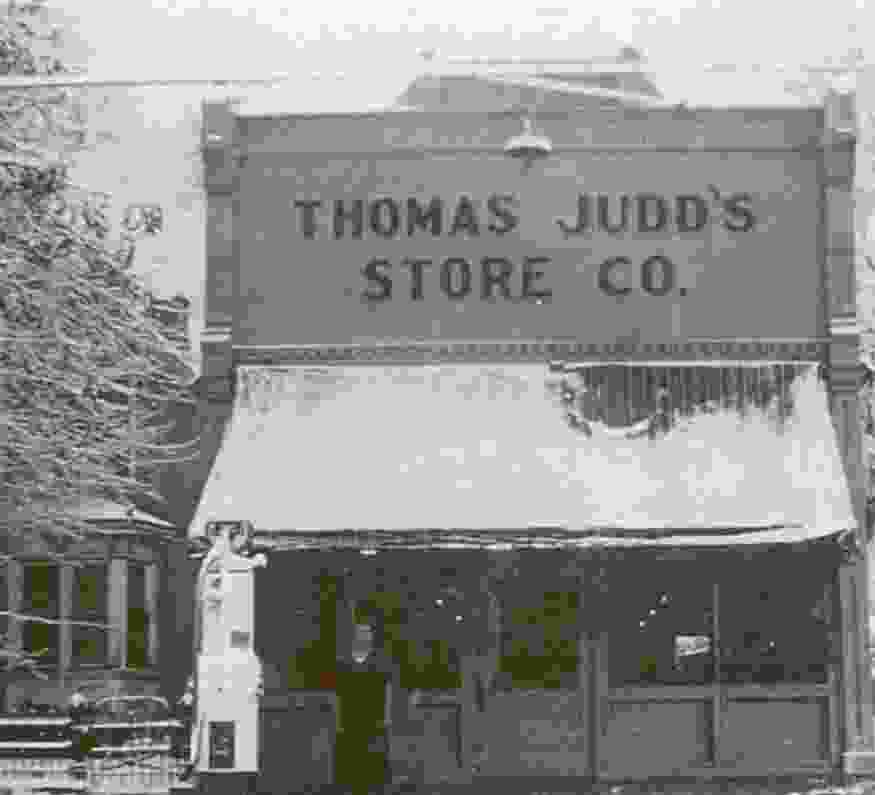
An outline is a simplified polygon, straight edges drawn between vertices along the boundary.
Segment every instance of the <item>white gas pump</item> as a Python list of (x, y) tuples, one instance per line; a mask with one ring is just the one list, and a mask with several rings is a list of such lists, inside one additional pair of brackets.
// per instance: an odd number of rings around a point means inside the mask
[(262, 666), (254, 650), (254, 569), (266, 565), (265, 555), (249, 557), (239, 554), (250, 535), (247, 526), (240, 522), (221, 522), (208, 525), (208, 535), (214, 536), (214, 545), (202, 563), (198, 578), (199, 652), (197, 658), (197, 712), (192, 741), (192, 754), (200, 791), (222, 791), (231, 787), (240, 792), (251, 788), (231, 780), (242, 776), (253, 780), (258, 770), (259, 701), (262, 685)]

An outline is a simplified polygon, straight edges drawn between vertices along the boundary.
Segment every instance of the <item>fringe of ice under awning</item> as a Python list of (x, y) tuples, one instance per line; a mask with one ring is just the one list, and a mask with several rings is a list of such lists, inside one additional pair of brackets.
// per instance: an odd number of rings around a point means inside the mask
[(564, 406), (569, 424), (586, 435), (620, 439), (633, 439), (667, 432), (684, 418), (691, 418), (698, 414), (713, 414), (726, 409), (732, 409), (743, 415), (749, 410), (757, 409), (771, 416), (779, 428), (793, 413), (793, 384), (800, 374), (813, 370), (814, 364), (793, 362), (724, 362), (678, 364), (656, 363), (641, 364), (569, 363), (553, 362), (549, 368), (555, 379), (551, 384)]
[[(340, 386), (345, 382), (360, 381), (358, 368), (341, 365), (312, 365), (278, 366), (252, 365), (239, 367), (237, 371), (237, 397), (247, 403), (254, 403), (263, 398), (286, 393), (290, 380), (296, 383), (300, 373), (305, 372), (311, 380), (323, 387), (330, 381)], [(642, 370), (657, 372), (661, 371), (722, 370), (743, 369), (766, 377), (777, 369), (792, 370), (794, 377), (813, 368), (820, 369), (820, 364), (809, 362), (772, 360), (752, 362), (735, 360), (673, 361), (669, 363), (663, 360), (650, 362), (608, 361), (587, 362), (567, 361), (552, 361), (546, 364), (549, 372), (566, 371), (592, 371), (607, 368), (620, 368), (630, 371)], [(401, 365), (390, 367), (397, 371), (404, 369), (434, 371), (465, 368), (480, 372), (512, 373), (515, 365), (461, 364), (442, 364)], [(380, 372), (383, 367), (371, 367), (372, 371)]]
[[(758, 362), (720, 361), (669, 363), (664, 362), (551, 362), (546, 369), (544, 384), (565, 406), (566, 419), (572, 426), (589, 436), (620, 439), (633, 439), (666, 431), (681, 419), (732, 408), (742, 414), (753, 407), (771, 415), (778, 427), (793, 413), (793, 394), (790, 388), (800, 374), (818, 369), (818, 365), (807, 362)], [(312, 400), (322, 401), (372, 378), (360, 370), (330, 366), (297, 368), (240, 367), (238, 382), (238, 404), (258, 411), (269, 411), (289, 393), (291, 377), (296, 397), (306, 403), (309, 397), (301, 386), (301, 374), (312, 386)], [(475, 382), (467, 388), (477, 390), (484, 375), (492, 379), (491, 387), (514, 387), (514, 367), (481, 365), (420, 365), (408, 368), (417, 375), (425, 371), (457, 373), (469, 369)], [(597, 398), (598, 405), (586, 407), (589, 398)], [(379, 377), (381, 369), (373, 369), (370, 374)], [(407, 368), (391, 368), (396, 373), (403, 373)], [(458, 382), (453, 385), (455, 389), (466, 389)]]

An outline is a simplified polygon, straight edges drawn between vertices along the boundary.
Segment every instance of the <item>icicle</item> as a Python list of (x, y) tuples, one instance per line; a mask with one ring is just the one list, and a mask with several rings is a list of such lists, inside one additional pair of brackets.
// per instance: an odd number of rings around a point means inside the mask
[(703, 387), (703, 378), (704, 374), (700, 367), (689, 367), (683, 369), (681, 374), (683, 395), (681, 400), (683, 416), (691, 416), (698, 411), (698, 407), (702, 405)]
[(680, 409), (683, 416), (689, 416), (693, 414), (696, 406), (699, 402), (699, 390), (697, 382), (701, 378), (699, 368), (692, 367), (688, 368), (682, 368), (680, 373), (681, 389)]
[(251, 399), (249, 375), (245, 370), (240, 370), (238, 373), (236, 401), (238, 407), (244, 408), (248, 406)]
[(730, 404), (733, 410), (740, 414), (743, 413), (743, 391), (744, 387), (742, 374), (738, 366), (734, 366), (729, 369), (729, 386)]
[(777, 403), (779, 421), (782, 429), (790, 418), (792, 411), (791, 392), (791, 388), (795, 375), (795, 368), (789, 365), (781, 365), (778, 369)]
[(701, 407), (704, 412), (713, 413), (719, 406), (720, 397), (719, 386), (719, 381), (720, 375), (703, 368), (703, 382), (705, 386), (703, 394)]
[[(642, 376), (641, 380), (642, 384), (642, 402), (647, 401), (653, 402), (656, 396), (657, 386), (655, 375), (652, 368), (642, 367), (641, 370)], [(654, 436), (655, 430), (652, 423), (648, 429), (648, 434), (651, 438)]]
[(751, 412), (755, 413), (763, 410), (763, 385), (761, 368), (758, 366), (748, 368), (750, 383), (749, 391)]
[(748, 389), (749, 399), (749, 406), (752, 414), (756, 414), (762, 407), (761, 403), (762, 399), (762, 389), (761, 372), (759, 366), (752, 366), (747, 368), (749, 383)]
[(627, 416), (631, 421), (631, 418), (639, 416), (642, 410), (646, 408), (648, 403), (649, 395), (646, 389), (645, 378), (645, 369), (641, 367), (636, 367), (629, 370), (630, 375), (628, 388), (629, 392), (627, 403)]

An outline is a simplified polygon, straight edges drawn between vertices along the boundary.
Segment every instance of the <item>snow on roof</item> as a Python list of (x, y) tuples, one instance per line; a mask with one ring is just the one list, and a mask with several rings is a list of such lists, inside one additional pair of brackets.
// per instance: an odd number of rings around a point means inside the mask
[[(550, 528), (577, 532), (609, 528), (632, 537), (638, 529), (670, 531), (675, 544), (740, 543), (747, 532), (769, 531), (770, 542), (821, 537), (856, 526), (824, 388), (815, 367), (803, 367), (793, 389), (794, 417), (780, 430), (766, 414), (725, 409), (699, 412), (655, 441), (591, 422), (589, 437), (570, 427), (559, 399), (549, 390), (550, 372), (540, 364), (482, 366), (461, 364), (421, 367), (241, 368), (234, 415), (190, 527), (190, 536), (200, 535), (207, 521), (246, 517), (261, 531), (322, 531), (375, 530), (403, 532), (464, 529), (496, 533), (500, 530)], [(344, 483), (344, 500), (326, 499), (331, 483)], [(423, 423), (423, 417), (453, 416), (451, 423)], [(291, 502), (282, 496), (292, 482), (297, 496)], [(293, 451), (283, 440), (296, 439)]]
[(129, 509), (120, 504), (112, 501), (94, 498), (87, 500), (83, 499), (69, 504), (67, 510), (76, 517), (87, 521), (132, 521), (136, 523), (148, 524), (168, 529), (174, 529), (173, 525), (153, 515), (135, 508)]
[(820, 104), (823, 94), (802, 74), (773, 70), (752, 71), (748, 70), (724, 71), (708, 71), (702, 68), (660, 65), (653, 69), (652, 78), (668, 104), (683, 104), (693, 107), (803, 107)]
[[(823, 78), (798, 70), (710, 69), (702, 65), (658, 61), (599, 63), (515, 60), (500, 61), (424, 63), (405, 59), (404, 63), (375, 62), (350, 73), (302, 74), (276, 86), (249, 90), (240, 98), (237, 111), (242, 116), (351, 114), (420, 109), (472, 110), (485, 108), (470, 101), (470, 83), (516, 86), (528, 86), (555, 96), (586, 96), (648, 106), (683, 104), (692, 107), (803, 107), (821, 104), (826, 84)], [(513, 105), (512, 100), (502, 106), (500, 90), (485, 110)]]

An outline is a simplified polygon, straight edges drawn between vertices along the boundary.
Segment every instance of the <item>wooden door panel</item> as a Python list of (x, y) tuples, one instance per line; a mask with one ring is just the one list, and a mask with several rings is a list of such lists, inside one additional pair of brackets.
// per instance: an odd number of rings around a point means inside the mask
[(604, 735), (600, 740), (600, 774), (609, 778), (636, 777), (642, 775), (682, 775), (689, 767), (703, 767), (708, 764), (711, 702), (687, 701), (674, 703), (658, 701), (628, 702), (612, 703)]
[(585, 710), (582, 692), (538, 690), (497, 693), (488, 699), (486, 712), (478, 717), (478, 739), (483, 746), (478, 771), (483, 775), (516, 775), (521, 776), (564, 775), (583, 776), (588, 772)]
[(779, 768), (797, 768), (827, 763), (829, 759), (827, 725), (827, 700), (811, 701), (730, 701), (720, 737), (721, 761), (724, 766), (737, 767), (745, 771), (768, 770)]

